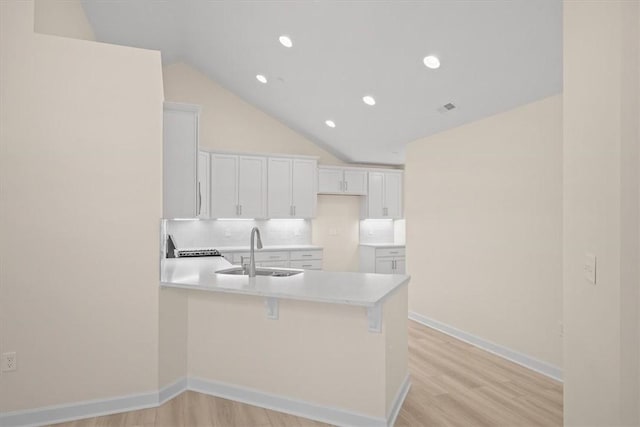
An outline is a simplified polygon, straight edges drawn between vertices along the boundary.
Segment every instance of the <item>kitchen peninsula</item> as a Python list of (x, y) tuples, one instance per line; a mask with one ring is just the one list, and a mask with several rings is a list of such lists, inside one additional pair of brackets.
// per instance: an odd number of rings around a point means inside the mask
[[(407, 287), (409, 276), (340, 272), (308, 271), (287, 277), (225, 275), (214, 272), (232, 266), (222, 256), (191, 259), (177, 258), (162, 260), (160, 330), (161, 361), (161, 387), (183, 380), (190, 389), (339, 425), (387, 426), (393, 423), (410, 385), (407, 364)], [(176, 346), (185, 351), (176, 354)]]

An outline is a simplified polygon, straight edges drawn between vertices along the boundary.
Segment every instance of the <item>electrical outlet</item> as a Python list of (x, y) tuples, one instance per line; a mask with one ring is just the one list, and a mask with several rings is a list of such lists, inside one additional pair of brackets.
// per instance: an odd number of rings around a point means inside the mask
[(17, 369), (17, 359), (16, 352), (8, 352), (6, 353), (2, 353), (1, 358), (1, 369), (3, 372), (14, 371)]

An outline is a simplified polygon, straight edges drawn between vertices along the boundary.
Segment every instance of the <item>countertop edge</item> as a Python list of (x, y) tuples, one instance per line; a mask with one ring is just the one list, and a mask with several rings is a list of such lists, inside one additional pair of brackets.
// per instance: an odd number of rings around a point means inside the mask
[(160, 282), (160, 288), (170, 288), (192, 290), (219, 293), (241, 295), (269, 298), (285, 299), (298, 301), (315, 302), (335, 304), (357, 306), (369, 308), (383, 302), (403, 286), (408, 285), (411, 279), (411, 275), (403, 275), (404, 279), (376, 301), (366, 301), (338, 300), (315, 297), (303, 297), (271, 293), (263, 293), (247, 292), (235, 289), (215, 288), (198, 285), (181, 284), (170, 282)]

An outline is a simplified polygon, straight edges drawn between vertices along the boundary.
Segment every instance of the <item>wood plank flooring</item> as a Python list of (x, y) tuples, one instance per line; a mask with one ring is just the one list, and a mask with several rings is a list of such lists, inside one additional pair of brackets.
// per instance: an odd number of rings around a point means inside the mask
[[(412, 386), (396, 422), (396, 427), (433, 426), (561, 426), (563, 413), (562, 384), (415, 322), (409, 320), (409, 366), (412, 382)], [(327, 426), (325, 424), (282, 413), (189, 391), (184, 393), (159, 407), (60, 424), (56, 427), (193, 427), (197, 426), (228, 427), (288, 427)]]

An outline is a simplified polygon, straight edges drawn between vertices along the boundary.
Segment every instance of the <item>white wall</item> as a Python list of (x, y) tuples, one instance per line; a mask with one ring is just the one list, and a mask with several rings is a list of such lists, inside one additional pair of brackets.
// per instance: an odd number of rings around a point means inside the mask
[[(164, 88), (167, 101), (192, 103), (202, 106), (200, 126), (200, 144), (203, 148), (243, 152), (295, 154), (318, 156), (321, 164), (344, 164), (340, 160), (260, 110), (247, 103), (195, 69), (184, 63), (176, 63), (164, 67)], [(318, 197), (317, 219), (313, 220), (313, 243), (324, 247), (324, 268), (328, 270), (358, 271), (357, 242), (360, 196), (331, 196), (327, 195)], [(331, 230), (337, 230), (337, 235), (332, 235)]]
[(409, 310), (557, 367), (562, 367), (562, 349), (560, 333), (562, 308), (562, 96), (557, 95), (408, 144), (405, 177), (407, 262), (412, 279)]
[(158, 234), (162, 191), (161, 168), (162, 110), (163, 94), (160, 55), (154, 52), (34, 33), (34, 1), (0, 1), (0, 109), (1, 113), (0, 158), (0, 351), (17, 351), (18, 369), (0, 376), (0, 411), (11, 411), (56, 404), (125, 395), (156, 390), (158, 381)]
[[(637, 2), (564, 2), (564, 257), (565, 385), (564, 416), (566, 425), (636, 425), (640, 424), (638, 386), (639, 337), (638, 314), (638, 190), (638, 120), (640, 113), (638, 106), (639, 73), (638, 60), (638, 32), (640, 17)], [(597, 256), (597, 284), (593, 285), (584, 279), (583, 268), (586, 252)]]

